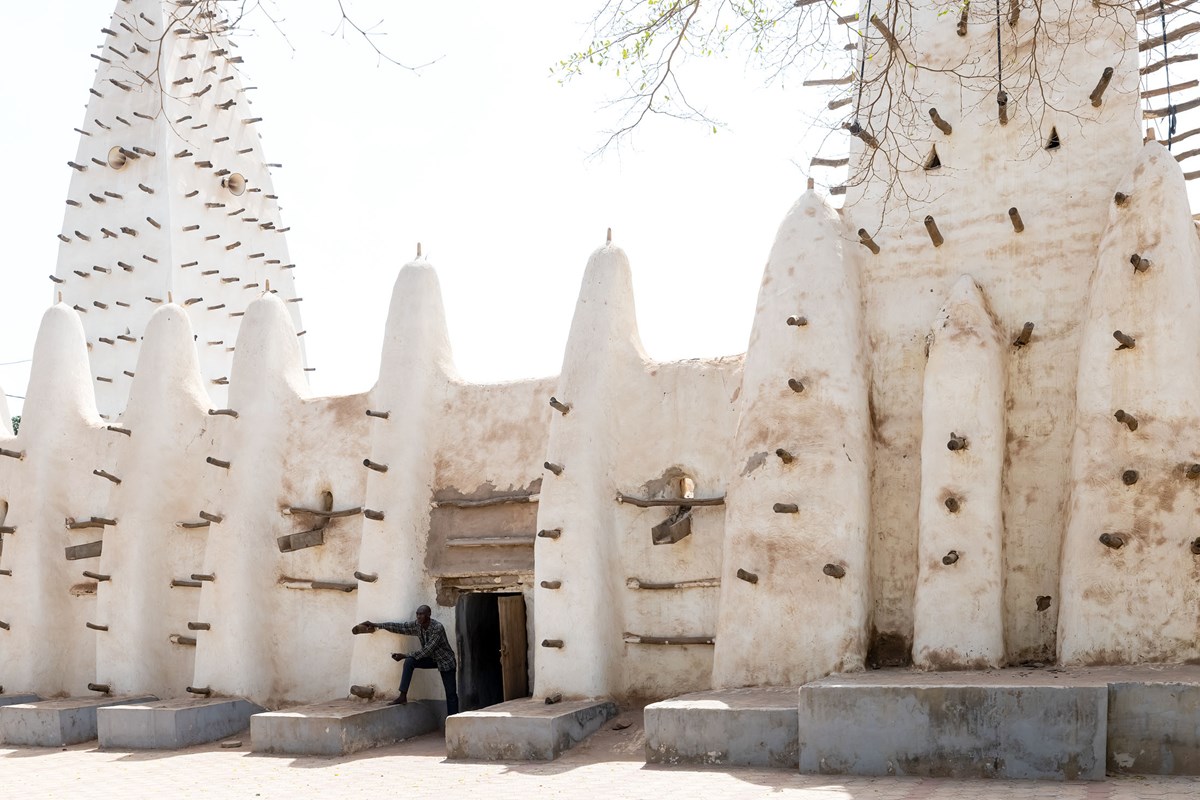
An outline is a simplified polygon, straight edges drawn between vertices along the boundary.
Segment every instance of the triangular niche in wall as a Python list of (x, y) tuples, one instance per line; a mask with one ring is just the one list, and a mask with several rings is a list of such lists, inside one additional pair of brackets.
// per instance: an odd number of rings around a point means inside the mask
[(1056, 127), (1052, 127), (1049, 138), (1045, 146), (1045, 150), (1055, 150), (1061, 148), (1061, 142)]
[(940, 168), (942, 164), (936, 149), (936, 145), (932, 146), (929, 154), (924, 164), (924, 170), (930, 170)]

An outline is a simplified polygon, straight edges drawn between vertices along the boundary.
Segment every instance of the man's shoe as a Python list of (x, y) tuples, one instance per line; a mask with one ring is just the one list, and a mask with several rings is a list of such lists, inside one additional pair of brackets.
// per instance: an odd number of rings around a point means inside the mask
[(407, 692), (401, 692), (398, 697), (390, 701), (389, 705), (403, 705), (407, 704)]

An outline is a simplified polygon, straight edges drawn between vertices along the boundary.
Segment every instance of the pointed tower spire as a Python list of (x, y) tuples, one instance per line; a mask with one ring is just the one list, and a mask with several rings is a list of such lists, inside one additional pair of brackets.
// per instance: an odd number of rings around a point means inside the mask
[[(111, 416), (124, 408), (142, 334), (153, 312), (172, 295), (187, 311), (196, 334), (200, 361), (207, 388), (217, 404), (223, 404), (234, 342), (244, 310), (268, 279), (283, 300), (296, 301), (283, 225), (257, 131), (258, 122), (240, 78), (241, 59), (228, 35), (228, 22), (215, 1), (119, 0), (99, 50), (92, 55), (99, 63), (74, 160), (56, 272), (56, 288), (83, 319), (100, 411)], [(302, 330), (297, 303), (287, 304), (296, 330)]]
[(738, 398), (739, 422), (733, 445), (734, 471), (728, 484), (723, 563), (713, 670), (713, 686), (798, 685), (830, 673), (861, 669), (866, 655), (869, 623), (871, 426), (858, 251), (844, 249), (851, 236), (836, 211), (811, 189), (796, 202), (781, 224), (764, 271)]

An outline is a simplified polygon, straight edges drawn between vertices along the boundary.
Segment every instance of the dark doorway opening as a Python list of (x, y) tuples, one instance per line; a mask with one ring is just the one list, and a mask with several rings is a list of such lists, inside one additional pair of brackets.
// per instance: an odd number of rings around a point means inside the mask
[(521, 594), (467, 593), (460, 595), (456, 605), (457, 646), (459, 658), (458, 682), (461, 710), (479, 709), (528, 695), (524, 598)]

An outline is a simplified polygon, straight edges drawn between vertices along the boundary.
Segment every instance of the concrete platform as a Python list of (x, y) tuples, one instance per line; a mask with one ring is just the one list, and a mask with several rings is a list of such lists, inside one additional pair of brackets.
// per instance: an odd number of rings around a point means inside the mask
[(1108, 699), (1108, 680), (1090, 671), (1014, 669), (982, 672), (930, 673), (896, 670), (833, 676), (801, 686), (799, 693), (799, 768), (802, 773), (973, 778), (1100, 780), (1105, 776)]
[(26, 694), (15, 694), (0, 694), (0, 706), (4, 706), (18, 704), (25, 704), (37, 702), (42, 699), (35, 694), (26, 693)]
[(568, 701), (547, 705), (541, 700), (527, 698), (503, 703), (479, 710), (462, 713), (446, 718), (447, 757), (453, 759), (536, 761), (553, 760), (596, 731), (607, 721), (617, 715), (617, 705), (609, 700)]
[(1107, 763), (1109, 772), (1115, 774), (1168, 775), (1200, 775), (1200, 666), (1175, 666), (1168, 667), (1113, 668), (1102, 671), (1109, 680)]
[(239, 698), (182, 698), (173, 700), (105, 707), (98, 710), (98, 737), (100, 747), (122, 749), (179, 749), (222, 739), (249, 728), (251, 715), (265, 711), (262, 707)]
[(69, 698), (0, 706), (0, 741), (6, 744), (42, 747), (59, 747), (97, 739), (97, 709), (111, 706), (156, 701), (156, 697), (144, 695), (124, 696), (102, 696)]
[(422, 701), (416, 701), (400, 706), (389, 706), (385, 701), (337, 700), (324, 703), (297, 707), (285, 710), (255, 714), (250, 718), (251, 748), (254, 752), (279, 754), (340, 756), (375, 747), (391, 744), (436, 730), (439, 724), (437, 708)]
[(773, 687), (707, 691), (689, 694), (648, 705), (644, 710), (646, 762), (658, 764), (689, 764), (797, 768), (799, 763), (797, 695), (796, 687)]

